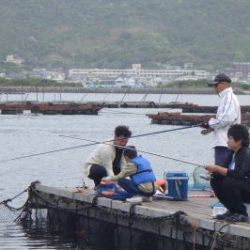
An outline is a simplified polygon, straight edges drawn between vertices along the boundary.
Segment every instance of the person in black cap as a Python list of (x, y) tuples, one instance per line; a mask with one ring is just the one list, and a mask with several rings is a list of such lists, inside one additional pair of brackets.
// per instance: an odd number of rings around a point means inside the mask
[(203, 135), (213, 132), (215, 140), (214, 143), (214, 149), (215, 165), (223, 166), (227, 160), (231, 155), (231, 153), (227, 147), (227, 133), (230, 126), (234, 124), (241, 124), (241, 112), (239, 103), (236, 96), (233, 92), (233, 90), (231, 87), (231, 79), (227, 75), (223, 74), (219, 74), (215, 77), (214, 81), (208, 84), (210, 87), (214, 87), (215, 91), (219, 95), (220, 99), (219, 105), (217, 111), (216, 118), (211, 118), (208, 122), (201, 125), (205, 130), (201, 131)]

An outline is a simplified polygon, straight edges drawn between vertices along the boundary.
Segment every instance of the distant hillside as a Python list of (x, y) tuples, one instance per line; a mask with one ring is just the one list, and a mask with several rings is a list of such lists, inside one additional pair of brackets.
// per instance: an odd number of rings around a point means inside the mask
[(4, 61), (6, 55), (16, 53), (22, 57), (28, 65), (54, 67), (60, 66), (71, 67), (116, 67), (123, 68), (130, 67), (132, 63), (141, 63), (143, 67), (160, 67), (166, 64), (181, 64), (187, 62), (192, 62), (208, 69), (214, 65), (218, 67), (226, 67), (232, 61), (250, 61), (250, 0), (244, 0), (132, 0), (7, 0), (0, 0), (0, 61)]

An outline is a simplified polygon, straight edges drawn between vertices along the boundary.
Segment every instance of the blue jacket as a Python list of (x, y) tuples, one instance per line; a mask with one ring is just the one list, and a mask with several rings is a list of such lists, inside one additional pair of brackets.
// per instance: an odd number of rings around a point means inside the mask
[(138, 156), (130, 160), (129, 161), (129, 162), (134, 163), (137, 167), (137, 172), (134, 174), (130, 176), (133, 182), (137, 185), (144, 183), (151, 182), (155, 182), (156, 180), (156, 179), (152, 171), (151, 165), (150, 162), (145, 159), (141, 156)]

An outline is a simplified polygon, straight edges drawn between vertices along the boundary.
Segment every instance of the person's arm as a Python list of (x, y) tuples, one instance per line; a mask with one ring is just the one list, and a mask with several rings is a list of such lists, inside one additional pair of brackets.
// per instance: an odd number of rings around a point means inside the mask
[(232, 124), (237, 118), (238, 117), (237, 108), (236, 106), (238, 105), (236, 101), (234, 100), (233, 93), (231, 93), (222, 99), (220, 104), (218, 108), (218, 112), (217, 113), (216, 118), (211, 118), (208, 123), (209, 127), (213, 129), (221, 128)]
[(125, 165), (124, 166), (121, 171), (118, 175), (113, 175), (106, 177), (103, 178), (104, 180), (109, 181), (116, 181), (123, 178), (127, 177), (137, 172), (137, 168), (135, 164), (133, 163), (128, 163)]
[(227, 175), (228, 169), (214, 164), (209, 164), (205, 166), (205, 169), (210, 173), (217, 173), (222, 175), (225, 176)]

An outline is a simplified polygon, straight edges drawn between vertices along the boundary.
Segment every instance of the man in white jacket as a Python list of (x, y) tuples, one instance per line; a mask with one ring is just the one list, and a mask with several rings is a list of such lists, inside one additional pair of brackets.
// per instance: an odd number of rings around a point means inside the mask
[(225, 162), (230, 156), (231, 152), (227, 149), (227, 132), (231, 125), (237, 124), (241, 124), (241, 111), (240, 106), (238, 100), (231, 87), (231, 80), (226, 74), (220, 74), (215, 77), (214, 81), (208, 85), (214, 87), (215, 91), (219, 95), (220, 99), (219, 105), (217, 111), (216, 118), (211, 118), (208, 123), (201, 126), (206, 129), (202, 131), (203, 135), (213, 131), (214, 137), (214, 147), (215, 165), (223, 166)]
[(120, 125), (116, 127), (114, 133), (114, 138), (106, 143), (104, 144), (100, 144), (92, 153), (85, 163), (84, 167), (86, 176), (93, 180), (95, 184), (95, 187), (99, 185), (102, 178), (108, 176), (113, 176), (119, 174), (121, 170), (126, 164), (123, 154), (124, 149), (115, 146), (125, 147), (128, 141), (131, 136), (131, 132), (127, 126)]

